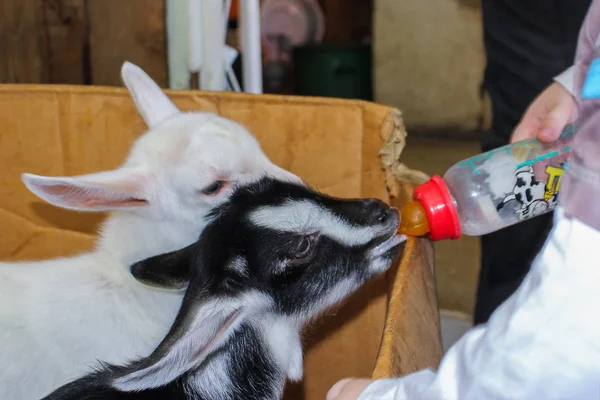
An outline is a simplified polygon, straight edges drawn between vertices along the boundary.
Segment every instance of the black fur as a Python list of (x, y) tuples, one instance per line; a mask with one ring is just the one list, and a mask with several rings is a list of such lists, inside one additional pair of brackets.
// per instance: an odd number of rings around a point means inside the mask
[(143, 264), (134, 264), (131, 268), (131, 272), (134, 277), (140, 281), (148, 285), (176, 289), (184, 288), (189, 280), (190, 274), (190, 258), (195, 247), (191, 245), (183, 249), (179, 250), (149, 258), (147, 261), (151, 263), (154, 268), (143, 268)]
[(112, 366), (107, 366), (99, 371), (83, 377), (61, 387), (43, 399), (42, 400), (50, 399), (95, 400), (185, 400), (195, 399), (202, 400), (199, 398), (187, 397), (185, 392), (178, 382), (174, 382), (160, 389), (148, 390), (137, 392), (120, 392), (110, 386), (110, 377), (123, 372), (124, 368)]
[[(232, 360), (229, 375), (236, 384), (230, 398), (235, 399), (255, 400), (276, 399), (271, 382), (285, 380), (285, 374), (269, 356), (269, 352), (264, 350), (264, 344), (258, 332), (251, 325), (245, 324), (232, 337), (220, 352), (226, 351), (232, 355)], [(216, 400), (204, 397), (186, 387), (186, 383), (194, 371), (188, 373), (161, 388), (136, 392), (121, 392), (111, 387), (112, 380), (127, 373), (138, 369), (140, 362), (135, 362), (125, 367), (105, 365), (96, 372), (92, 373), (63, 386), (42, 400), (56, 399), (67, 400), (193, 400)], [(244, 357), (234, 357), (242, 353)]]
[[(192, 390), (190, 384), (196, 375), (200, 376), (214, 357), (223, 356), (229, 359), (227, 375), (233, 383), (228, 398), (255, 400), (276, 398), (285, 381), (287, 372), (273, 359), (262, 334), (253, 323), (245, 321), (229, 338), (226, 342), (201, 364), (159, 389), (130, 393), (119, 392), (111, 386), (115, 379), (153, 365), (165, 356), (173, 344), (182, 339), (190, 329), (191, 321), (205, 302), (216, 299), (238, 298), (244, 293), (258, 293), (270, 300), (270, 308), (264, 312), (273, 317), (291, 316), (303, 322), (314, 314), (313, 308), (339, 283), (350, 278), (355, 289), (374, 275), (369, 269), (368, 250), (395, 234), (399, 214), (378, 200), (342, 200), (323, 195), (302, 186), (264, 178), (257, 183), (238, 188), (228, 202), (214, 210), (209, 217), (210, 221), (197, 242), (181, 250), (149, 258), (132, 266), (132, 274), (141, 281), (159, 286), (177, 288), (187, 285), (187, 290), (180, 310), (166, 338), (150, 356), (123, 367), (105, 365), (98, 371), (66, 385), (49, 395), (46, 399), (190, 399), (207, 400)], [(346, 246), (318, 233), (310, 235), (278, 231), (255, 226), (247, 217), (259, 207), (280, 204), (289, 199), (317, 202), (346, 222), (359, 226), (383, 225), (389, 228), (387, 233), (362, 246)], [(402, 247), (398, 245), (383, 256), (390, 263), (399, 256)], [(242, 266), (232, 267), (234, 260), (243, 260)]]
[[(240, 330), (230, 341), (227, 346), (229, 351), (233, 358), (229, 372), (232, 381), (236, 383), (234, 390), (231, 394), (231, 399), (244, 399), (253, 400), (274, 399), (277, 397), (271, 382), (276, 382), (285, 381), (286, 378), (285, 373), (270, 356), (268, 351), (265, 351), (265, 344), (262, 340), (262, 336), (250, 325), (244, 325)], [(235, 357), (235, 355), (243, 355), (243, 357)]]

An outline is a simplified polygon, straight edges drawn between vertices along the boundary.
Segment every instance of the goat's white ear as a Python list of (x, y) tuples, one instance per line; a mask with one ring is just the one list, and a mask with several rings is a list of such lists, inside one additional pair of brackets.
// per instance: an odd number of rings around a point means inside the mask
[(224, 345), (244, 319), (245, 310), (239, 304), (234, 304), (226, 299), (214, 299), (202, 305), (196, 305), (195, 295), (187, 296), (170, 331), (161, 343), (152, 354), (137, 365), (132, 366), (129, 372), (113, 380), (112, 386), (122, 391), (138, 391), (155, 388), (166, 385), (187, 372), (197, 367), (208, 357)]
[(143, 118), (147, 126), (152, 129), (160, 124), (164, 121), (180, 113), (179, 109), (175, 105), (166, 95), (156, 83), (138, 66), (129, 62), (125, 62), (122, 67), (121, 74), (124, 83), (130, 92), (139, 112)]
[(146, 197), (145, 184), (149, 181), (143, 174), (125, 169), (116, 170), (70, 177), (47, 177), (26, 173), (22, 175), (22, 179), (27, 188), (37, 196), (51, 204), (63, 208), (81, 211), (106, 211), (122, 209), (129, 209), (146, 205), (148, 201)]

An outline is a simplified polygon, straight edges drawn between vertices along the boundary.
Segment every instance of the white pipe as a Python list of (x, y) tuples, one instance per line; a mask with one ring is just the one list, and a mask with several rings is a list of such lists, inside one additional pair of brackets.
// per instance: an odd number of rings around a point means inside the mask
[(224, 46), (224, 56), (225, 62), (224, 66), (226, 73), (226, 79), (225, 79), (228, 91), (236, 90), (232, 86), (233, 82), (231, 73), (235, 79), (235, 74), (230, 70), (231, 66), (228, 61), (228, 57), (227, 53), (230, 47), (227, 44), (227, 37), (231, 4), (232, 0), (225, 0), (224, 13), (224, 36), (223, 40)]
[(188, 0), (188, 16), (189, 48), (188, 52), (189, 56), (188, 61), (188, 67), (190, 72), (199, 72), (202, 68), (203, 38), (203, 19), (202, 15), (203, 9), (202, 4), (202, 0)]
[(260, 16), (260, 9), (259, 0), (239, 0), (240, 10), (240, 27), (242, 51), (242, 61), (244, 86), (245, 92), (252, 93), (261, 94), (263, 90), (262, 77), (261, 43)]
[(167, 54), (169, 73), (169, 88), (174, 89), (190, 89), (188, 65), (188, 43), (189, 37), (187, 12), (188, 14), (188, 7), (187, 0), (167, 0), (166, 5), (166, 26)]
[(201, 89), (219, 91), (225, 90), (225, 71), (223, 63), (223, 53), (224, 43), (222, 38), (224, 38), (223, 9), (223, 5), (222, 0), (202, 0), (203, 34), (203, 56), (202, 54), (203, 67), (201, 71)]

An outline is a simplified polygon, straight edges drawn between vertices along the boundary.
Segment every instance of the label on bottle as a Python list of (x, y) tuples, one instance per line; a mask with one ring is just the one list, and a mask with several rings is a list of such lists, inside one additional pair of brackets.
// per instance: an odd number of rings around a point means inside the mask
[[(548, 212), (556, 207), (562, 179), (571, 148), (566, 142), (574, 133), (573, 128), (569, 127), (561, 136), (557, 144), (564, 144), (560, 146), (553, 145), (551, 150), (547, 150), (548, 146), (534, 146), (520, 150), (528, 153), (525, 160), (517, 164), (514, 170), (514, 185), (511, 192), (507, 193), (497, 205), (498, 212), (511, 203), (518, 220), (522, 221)], [(522, 146), (527, 146), (527, 142), (532, 143), (532, 140), (521, 143), (512, 150), (514, 152)]]
[[(527, 140), (507, 145), (470, 158), (457, 163), (457, 168), (451, 169), (448, 179), (452, 184), (451, 191), (462, 193), (461, 204), (465, 204), (460, 210), (464, 232), (488, 232), (500, 229), (548, 212), (556, 207), (567, 160), (571, 153), (571, 140), (574, 133), (574, 127), (569, 125), (555, 143), (542, 143), (535, 139)], [(460, 184), (468, 180), (468, 184)]]

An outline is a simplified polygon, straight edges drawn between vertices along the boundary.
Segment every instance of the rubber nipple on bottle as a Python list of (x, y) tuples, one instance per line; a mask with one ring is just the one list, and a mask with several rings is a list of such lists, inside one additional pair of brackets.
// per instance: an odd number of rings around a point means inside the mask
[(399, 234), (411, 236), (423, 236), (429, 232), (429, 224), (423, 207), (419, 201), (413, 200), (400, 209), (401, 220), (398, 231)]

